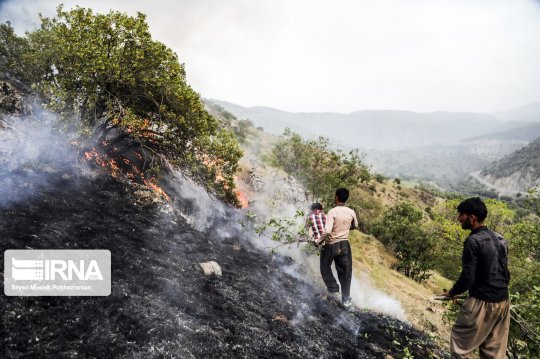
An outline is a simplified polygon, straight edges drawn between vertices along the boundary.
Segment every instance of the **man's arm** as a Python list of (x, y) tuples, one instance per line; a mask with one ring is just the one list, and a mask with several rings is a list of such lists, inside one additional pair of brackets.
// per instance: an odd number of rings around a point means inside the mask
[(466, 291), (470, 289), (475, 280), (476, 269), (478, 262), (477, 254), (477, 250), (473, 244), (472, 240), (470, 237), (465, 240), (462, 258), (462, 270), (459, 278), (452, 288), (447, 294), (451, 297), (453, 297)]
[(324, 228), (324, 232), (320, 237), (318, 243), (322, 243), (329, 237), (331, 237), (331, 233), (333, 228), (334, 222), (334, 213), (331, 209), (326, 216), (326, 222)]
[(352, 230), (357, 229), (359, 229), (359, 223), (356, 214), (356, 213), (353, 209), (353, 221), (352, 221), (350, 229)]

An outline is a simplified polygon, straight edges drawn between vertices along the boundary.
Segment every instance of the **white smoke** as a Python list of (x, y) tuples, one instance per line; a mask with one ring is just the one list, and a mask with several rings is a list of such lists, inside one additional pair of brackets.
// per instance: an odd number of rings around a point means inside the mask
[[(0, 194), (0, 204), (20, 201), (32, 195), (32, 188), (45, 185), (54, 177), (70, 176), (62, 172), (69, 167), (77, 163), (78, 153), (69, 143), (69, 137), (55, 128), (57, 117), (43, 111), (37, 118), (36, 115), (25, 117), (12, 116), (4, 119), (0, 128)], [(28, 190), (13, 191), (22, 180)]]
[[(275, 247), (280, 255), (292, 258), (294, 262), (287, 265), (281, 264), (284, 271), (299, 280), (310, 282), (324, 294), (326, 290), (319, 271), (319, 257), (311, 252), (304, 249), (311, 244), (303, 243), (299, 245), (282, 246), (277, 242), (270, 239), (271, 232), (266, 236), (255, 233), (252, 228), (240, 225), (240, 221), (248, 221), (246, 215), (248, 211), (256, 214), (256, 221), (260, 223), (273, 218), (294, 218), (297, 210), (307, 210), (310, 204), (305, 197), (303, 187), (292, 178), (285, 175), (281, 172), (274, 170), (266, 171), (260, 168), (262, 187), (253, 192), (245, 182), (239, 181), (238, 186), (241, 191), (248, 194), (250, 205), (248, 209), (238, 210), (228, 207), (212, 197), (201, 187), (187, 177), (176, 172), (171, 185), (180, 196), (183, 203), (179, 207), (184, 218), (196, 229), (202, 231), (210, 231), (219, 238), (225, 239), (235, 236), (242, 236), (249, 239), (251, 243), (262, 250), (269, 251)], [(405, 313), (398, 300), (371, 285), (366, 274), (354, 272), (351, 285), (351, 294), (354, 305), (359, 308), (364, 308), (393, 316), (399, 319), (405, 320)], [(297, 227), (302, 226), (304, 219), (298, 218)], [(335, 278), (337, 276), (333, 267)]]
[[(252, 204), (249, 208), (264, 219), (272, 217), (293, 218), (298, 210), (307, 211), (311, 203), (307, 201), (303, 188), (296, 180), (274, 170), (265, 174), (263, 170), (262, 180), (264, 185), (262, 190), (251, 195)], [(370, 284), (367, 274), (353, 272), (351, 287), (351, 295), (354, 305), (359, 308), (365, 308), (393, 316), (399, 319), (405, 320), (405, 313), (399, 301), (382, 291), (375, 288)], [(319, 267), (319, 257), (311, 252), (303, 249), (311, 244), (292, 245), (280, 248), (279, 252), (294, 259), (296, 263), (303, 269), (298, 271), (298, 266), (293, 265), (283, 268), (287, 273), (299, 279), (310, 281), (324, 293), (326, 289), (321, 277)], [(264, 247), (276, 247), (276, 243), (266, 238), (261, 238), (255, 242)], [(240, 189), (248, 191), (247, 186), (240, 183)], [(298, 220), (297, 226), (302, 226), (304, 222), (303, 218)], [(336, 267), (332, 266), (335, 278), (337, 278)]]

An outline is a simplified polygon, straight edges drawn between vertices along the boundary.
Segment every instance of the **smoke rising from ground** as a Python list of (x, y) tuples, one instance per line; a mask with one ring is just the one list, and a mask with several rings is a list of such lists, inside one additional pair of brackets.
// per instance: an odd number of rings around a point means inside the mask
[[(280, 255), (290, 258), (294, 261), (283, 260), (278, 256), (275, 261), (285, 272), (301, 281), (312, 283), (322, 294), (326, 291), (319, 272), (319, 257), (307, 248), (311, 245), (305, 243), (298, 245), (282, 246), (277, 242), (270, 239), (271, 231), (261, 236), (254, 232), (252, 227), (239, 225), (240, 221), (249, 221), (246, 216), (248, 211), (256, 215), (256, 222), (261, 223), (272, 218), (294, 218), (297, 210), (303, 210), (307, 212), (310, 204), (305, 197), (303, 187), (291, 177), (287, 177), (282, 173), (275, 170), (263, 174), (262, 179), (262, 187), (253, 192), (245, 182), (239, 180), (238, 187), (244, 193), (249, 193), (250, 206), (246, 209), (240, 210), (230, 208), (209, 196), (203, 188), (179, 173), (175, 174), (168, 184), (176, 193), (180, 201), (176, 205), (183, 217), (197, 230), (211, 233), (219, 238), (225, 239), (237, 236), (248, 241), (261, 250), (268, 252), (275, 247)], [(351, 294), (353, 302), (358, 308), (364, 308), (391, 315), (400, 319), (405, 319), (405, 312), (398, 301), (385, 293), (371, 286), (367, 277), (359, 273), (353, 273), (351, 288)], [(309, 318), (309, 313), (298, 313), (299, 317)], [(298, 218), (297, 227), (303, 226), (303, 218)]]
[[(311, 204), (306, 198), (302, 186), (291, 177), (286, 177), (281, 173), (274, 171), (263, 177), (264, 188), (251, 196), (253, 203), (251, 210), (265, 218), (276, 216), (283, 218), (294, 217), (297, 210), (303, 210), (307, 213)], [(368, 279), (358, 273), (353, 272), (351, 287), (351, 294), (353, 302), (357, 307), (369, 309), (394, 316), (400, 319), (405, 319), (405, 313), (398, 301), (383, 292), (372, 287)], [(326, 288), (320, 277), (319, 266), (319, 257), (305, 248), (311, 244), (302, 244), (299, 246), (293, 245), (281, 248), (279, 252), (294, 259), (296, 263), (285, 269), (291, 274), (300, 279), (311, 281), (324, 293)], [(269, 247), (275, 246), (276, 243), (264, 238), (262, 242)], [(299, 219), (297, 224), (300, 228), (306, 219)], [(334, 277), (338, 277), (333, 266)], [(300, 273), (298, 267), (303, 268)]]
[[(57, 119), (54, 115), (42, 112), (37, 116), (19, 118), (15, 116), (9, 117), (4, 120), (4, 129), (0, 129), (0, 204), (21, 201), (30, 196), (35, 188), (45, 186), (54, 174), (66, 179), (71, 175), (61, 172), (78, 163), (77, 151), (70, 145), (68, 136), (55, 128)], [(26, 192), (12, 192), (13, 183), (24, 179), (28, 183)]]

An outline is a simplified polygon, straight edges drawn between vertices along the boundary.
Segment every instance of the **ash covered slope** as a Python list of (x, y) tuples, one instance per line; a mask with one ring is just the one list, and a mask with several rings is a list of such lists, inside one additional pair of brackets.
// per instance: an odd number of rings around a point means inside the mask
[[(383, 357), (387, 354), (397, 355), (407, 346), (421, 358), (435, 349), (427, 346), (424, 337), (399, 321), (368, 313), (344, 314), (341, 309), (320, 301), (309, 286), (281, 272), (277, 263), (270, 256), (256, 251), (239, 238), (219, 241), (207, 234), (196, 231), (180, 218), (163, 214), (155, 208), (134, 206), (130, 193), (119, 183), (106, 178), (88, 179), (60, 172), (48, 174), (48, 186), (33, 189), (34, 195), (23, 202), (2, 206), (0, 215), (1, 250), (25, 248), (106, 248), (112, 252), (112, 294), (108, 297), (1, 297), (3, 311), (0, 337), (8, 357), (31, 355), (102, 357), (121, 356), (156, 357), (162, 355), (189, 357), (281, 356), (286, 357)], [(213, 259), (222, 265), (225, 274), (219, 279), (208, 278), (196, 269), (196, 263)], [(28, 191), (27, 182), (21, 178), (10, 191)]]
[[(231, 230), (235, 214), (216, 210), (214, 223), (198, 227), (197, 205), (179, 193), (192, 190), (170, 182), (170, 193), (177, 201), (167, 204), (139, 205), (133, 189), (111, 177), (90, 172), (81, 166), (75, 150), (59, 137), (52, 137), (50, 144), (37, 141), (47, 132), (38, 128), (28, 141), (25, 132), (33, 127), (20, 126), (21, 118), (12, 118), (5, 121), (0, 133), (4, 161), (0, 172), (0, 250), (32, 248), (37, 249), (109, 249), (112, 254), (112, 294), (107, 297), (1, 297), (0, 338), (5, 357), (195, 357), (349, 357), (372, 358), (401, 357), (407, 348), (417, 358), (440, 352), (421, 334), (399, 320), (364, 312), (349, 313), (320, 299), (312, 286), (280, 270), (286, 258), (274, 257), (253, 247), (240, 232)], [(223, 278), (207, 278), (199, 271), (197, 263), (214, 259), (223, 267)], [(10, 155), (18, 160), (9, 160)]]

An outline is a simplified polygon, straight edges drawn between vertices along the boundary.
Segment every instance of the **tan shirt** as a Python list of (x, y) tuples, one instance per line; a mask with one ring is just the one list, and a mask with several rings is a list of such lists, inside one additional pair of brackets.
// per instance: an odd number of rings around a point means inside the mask
[(328, 212), (325, 228), (325, 233), (320, 240), (326, 239), (327, 243), (331, 244), (348, 239), (350, 229), (355, 229), (359, 226), (356, 214), (352, 209), (343, 205), (337, 205)]

